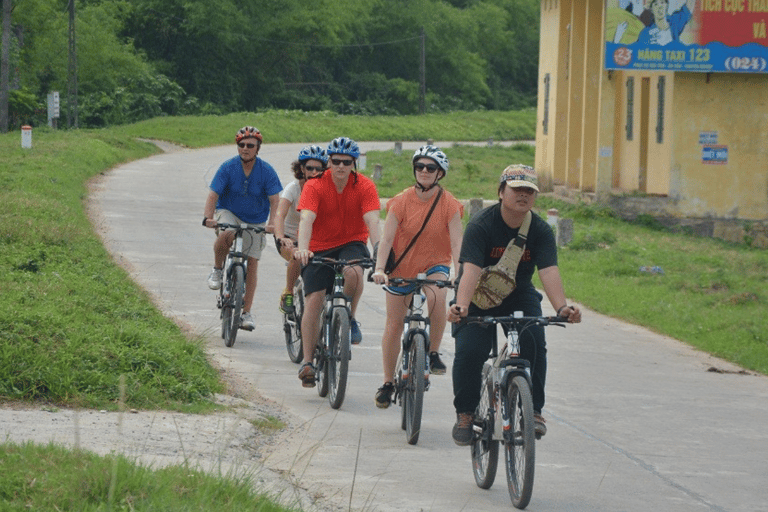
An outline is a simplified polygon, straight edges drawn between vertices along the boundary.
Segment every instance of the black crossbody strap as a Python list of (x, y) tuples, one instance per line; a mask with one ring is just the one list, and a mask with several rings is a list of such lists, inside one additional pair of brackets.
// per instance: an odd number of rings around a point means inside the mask
[(424, 229), (441, 197), (443, 190), (441, 186), (435, 200), (432, 205), (420, 229), (400, 256), (396, 261), (392, 268), (390, 272), (396, 268), (414, 244)]

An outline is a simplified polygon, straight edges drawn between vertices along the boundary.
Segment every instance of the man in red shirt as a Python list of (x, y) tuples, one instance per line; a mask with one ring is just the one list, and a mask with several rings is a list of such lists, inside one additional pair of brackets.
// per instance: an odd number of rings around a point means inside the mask
[[(320, 313), (326, 293), (333, 287), (334, 270), (325, 265), (307, 264), (314, 255), (347, 260), (371, 257), (366, 244), (369, 236), (372, 246), (379, 242), (379, 215), (380, 205), (375, 183), (354, 170), (360, 153), (357, 143), (346, 137), (337, 137), (328, 146), (329, 167), (321, 177), (306, 181), (297, 208), (301, 213), (298, 235), (298, 249), (293, 256), (303, 264), (302, 277), (304, 284), (305, 303), (301, 326), (304, 360), (298, 375), (304, 387), (315, 387), (315, 369), (312, 364), (312, 359), (318, 339)], [(352, 298), (351, 309), (353, 320), (351, 324), (352, 344), (360, 344), (362, 337), (358, 323), (354, 319), (358, 303), (363, 291), (363, 269), (359, 266), (348, 266), (344, 272), (345, 282), (344, 293)]]

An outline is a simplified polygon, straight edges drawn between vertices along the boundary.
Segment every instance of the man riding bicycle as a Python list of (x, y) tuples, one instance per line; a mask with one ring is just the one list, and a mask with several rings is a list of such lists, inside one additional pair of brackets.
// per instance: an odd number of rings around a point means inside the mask
[[(456, 323), (453, 330), (456, 347), (453, 370), (454, 404), (458, 419), (453, 429), (453, 439), (456, 444), (464, 446), (471, 444), (473, 414), (480, 400), (482, 367), (490, 352), (496, 335), (496, 326), (483, 326), (477, 323), (459, 324), (461, 318), (472, 315), (505, 316), (521, 310), (525, 316), (540, 316), (542, 295), (532, 285), (532, 276), (536, 267), (545, 292), (557, 314), (575, 323), (581, 322), (581, 312), (577, 306), (567, 304), (560, 273), (557, 264), (557, 250), (553, 230), (542, 218), (532, 212), (539, 189), (535, 170), (529, 166), (518, 164), (507, 167), (502, 174), (498, 188), (499, 202), (479, 212), (468, 224), (465, 231), (460, 255), (461, 273), (455, 303), (449, 309), (448, 321)], [(521, 356), (531, 363), (535, 429), (538, 436), (546, 434), (545, 421), (541, 413), (545, 400), (544, 390), (547, 370), (546, 345), (543, 326), (533, 326), (521, 336)], [(508, 275), (490, 277), (490, 292), (502, 290), (511, 281), (514, 285), (499, 293), (504, 298), (498, 303), (481, 309), (477, 302), (483, 302), (476, 292), (483, 271), (491, 266), (505, 270)], [(524, 251), (517, 253), (519, 260), (515, 261), (511, 241), (516, 241), (524, 223), (528, 223)]]
[[(278, 177), (272, 166), (257, 156), (263, 139), (262, 135), (256, 127), (246, 126), (237, 131), (235, 139), (238, 149), (238, 155), (226, 161), (220, 166), (211, 183), (210, 190), (205, 203), (203, 226), (215, 229), (218, 223), (239, 224), (245, 223), (252, 227), (264, 226), (268, 219), (267, 231), (272, 231), (272, 224), (282, 186)], [(248, 266), (241, 324), (242, 329), (253, 330), (255, 326), (250, 312), (256, 287), (258, 262), (266, 242), (265, 235), (246, 232), (243, 235), (243, 251), (248, 257)], [(208, 287), (216, 291), (221, 287), (223, 276), (223, 266), (228, 252), (234, 240), (234, 230), (223, 231), (217, 230), (217, 236), (214, 246), (214, 267), (208, 279)]]
[[(306, 181), (297, 208), (301, 213), (298, 236), (298, 247), (293, 256), (303, 264), (302, 277), (304, 283), (305, 305), (301, 326), (304, 360), (298, 374), (304, 387), (315, 387), (315, 370), (312, 359), (318, 339), (320, 315), (325, 295), (333, 287), (334, 271), (326, 265), (308, 264), (313, 255), (348, 260), (371, 257), (366, 244), (369, 237), (373, 246), (379, 241), (379, 199), (375, 185), (372, 181), (355, 170), (360, 151), (356, 142), (346, 137), (338, 137), (329, 144), (327, 151), (329, 166), (321, 177)], [(361, 266), (348, 266), (344, 272), (345, 281), (344, 293), (351, 298), (351, 336), (353, 345), (360, 343), (362, 336), (358, 325), (354, 318), (364, 285), (363, 270)]]

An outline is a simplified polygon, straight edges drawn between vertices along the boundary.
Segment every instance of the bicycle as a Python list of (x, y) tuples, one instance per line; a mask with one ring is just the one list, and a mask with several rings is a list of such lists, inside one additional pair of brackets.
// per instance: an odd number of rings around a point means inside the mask
[(241, 318), (243, 302), (245, 291), (245, 280), (247, 273), (247, 261), (248, 257), (243, 251), (243, 232), (250, 231), (256, 234), (265, 233), (265, 227), (251, 227), (246, 224), (238, 224), (218, 223), (216, 227), (220, 229), (233, 229), (235, 233), (235, 238), (225, 260), (222, 285), (217, 300), (217, 306), (221, 311), (222, 328), (221, 333), (226, 347), (233, 347), (238, 331), (241, 327)]
[(533, 490), (535, 459), (535, 429), (530, 362), (520, 357), (520, 334), (530, 327), (555, 325), (564, 327), (568, 319), (563, 317), (525, 317), (518, 311), (512, 316), (480, 316), (468, 317), (462, 321), (479, 323), (483, 325), (501, 325), (507, 328), (507, 342), (500, 353), (495, 340), (488, 361), (483, 365), (482, 377), (481, 400), (475, 412), (471, 453), (475, 481), (480, 488), (487, 489), (493, 485), (498, 463), (499, 443), (503, 443), (505, 450), (505, 464), (509, 494), (514, 506), (523, 510), (529, 503)]
[(303, 281), (300, 275), (297, 279), (293, 289), (293, 301), (294, 309), (293, 313), (283, 313), (283, 323), (287, 352), (291, 361), (298, 364), (303, 360), (303, 349), (301, 331), (301, 322), (304, 306)]
[(352, 260), (342, 260), (315, 256), (309, 262), (327, 265), (334, 269), (334, 281), (331, 293), (326, 294), (324, 306), (322, 313), (321, 332), (313, 356), (313, 363), (316, 370), (315, 378), (318, 383), (317, 389), (320, 397), (328, 396), (331, 407), (339, 410), (344, 400), (347, 382), (349, 361), (351, 357), (351, 337), (350, 333), (352, 317), (350, 307), (351, 300), (343, 292), (344, 283), (343, 268), (352, 265), (370, 268), (373, 264), (373, 260), (369, 258), (364, 258)]
[(424, 392), (429, 389), (429, 376), (430, 372), (428, 356), (430, 342), (429, 335), (429, 318), (424, 316), (423, 308), (427, 298), (422, 287), (432, 285), (441, 288), (453, 288), (453, 282), (444, 280), (431, 280), (426, 278), (426, 274), (422, 273), (415, 278), (389, 278), (389, 285), (401, 286), (414, 285), (410, 303), (404, 319), (404, 326), (401, 342), (401, 349), (398, 357), (394, 382), (394, 395), (393, 400), (401, 406), (401, 428), (406, 431), (406, 441), (413, 446), (418, 442), (423, 406)]

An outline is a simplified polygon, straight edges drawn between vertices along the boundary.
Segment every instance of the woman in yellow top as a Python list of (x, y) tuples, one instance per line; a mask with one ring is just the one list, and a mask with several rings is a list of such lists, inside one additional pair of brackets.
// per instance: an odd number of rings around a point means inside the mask
[[(438, 182), (448, 173), (449, 162), (444, 152), (435, 146), (427, 145), (420, 148), (414, 153), (412, 161), (415, 185), (404, 190), (387, 203), (387, 215), (381, 241), (378, 248), (376, 269), (372, 277), (377, 284), (388, 284), (388, 276), (383, 271), (391, 248), (398, 259), (421, 228), (441, 188)], [(458, 271), (458, 260), (461, 246), (463, 206), (453, 195), (444, 190), (429, 220), (417, 240), (390, 275), (391, 277), (412, 278), (422, 273), (435, 280), (447, 280), (450, 274), (450, 265), (453, 260), (455, 276)], [(387, 316), (382, 341), (384, 383), (375, 396), (375, 403), (380, 408), (387, 408), (391, 403), (394, 390), (394, 372), (399, 351), (404, 319), (413, 289), (409, 286), (396, 287), (388, 286), (386, 302)], [(429, 355), (430, 373), (440, 375), (445, 374), (447, 368), (440, 359), (438, 352), (446, 324), (446, 289), (430, 286), (425, 288), (429, 308), (430, 326), (430, 344)]]

